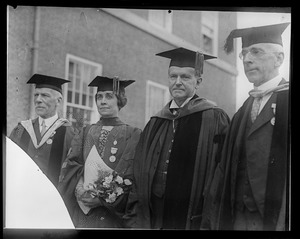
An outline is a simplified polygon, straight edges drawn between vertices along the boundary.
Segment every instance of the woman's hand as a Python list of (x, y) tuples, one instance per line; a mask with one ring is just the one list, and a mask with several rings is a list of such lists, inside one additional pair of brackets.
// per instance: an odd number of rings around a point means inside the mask
[(100, 206), (103, 206), (102, 200), (97, 197), (93, 197), (89, 191), (85, 191), (81, 197), (80, 196), (80, 201), (84, 203), (84, 205), (88, 207), (93, 208)]

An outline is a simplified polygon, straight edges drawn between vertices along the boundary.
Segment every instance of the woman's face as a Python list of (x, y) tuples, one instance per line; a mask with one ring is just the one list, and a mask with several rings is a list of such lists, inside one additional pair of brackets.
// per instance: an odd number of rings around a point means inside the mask
[(108, 118), (117, 117), (118, 115), (119, 110), (117, 102), (117, 98), (113, 91), (98, 91), (96, 95), (96, 102), (98, 111), (100, 115), (104, 118)]

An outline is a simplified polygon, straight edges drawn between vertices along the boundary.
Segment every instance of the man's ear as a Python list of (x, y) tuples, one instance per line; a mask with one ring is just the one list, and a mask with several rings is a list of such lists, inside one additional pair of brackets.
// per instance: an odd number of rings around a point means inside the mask
[(282, 64), (284, 60), (284, 53), (282, 52), (278, 52), (280, 53), (276, 53), (276, 59), (277, 59), (275, 63), (275, 67), (280, 67)]
[(57, 98), (57, 104), (60, 105), (61, 104), (63, 99), (61, 95), (60, 94)]
[(197, 80), (196, 85), (196, 89), (199, 88), (199, 87), (202, 82), (202, 78), (201, 77), (197, 77), (196, 80)]

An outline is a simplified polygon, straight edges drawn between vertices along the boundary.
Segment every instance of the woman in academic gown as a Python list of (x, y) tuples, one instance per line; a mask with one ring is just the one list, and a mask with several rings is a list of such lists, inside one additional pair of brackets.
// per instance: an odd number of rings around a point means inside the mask
[[(134, 82), (133, 80), (122, 81), (117, 78), (110, 78), (97, 76), (88, 86), (98, 87), (95, 98), (98, 110), (101, 117), (97, 123), (84, 127), (82, 131), (73, 138), (71, 150), (64, 163), (58, 189), (62, 195), (74, 224), (76, 228), (122, 228), (123, 224), (121, 219), (127, 202), (128, 191), (130, 190), (132, 177), (132, 165), (135, 151), (135, 147), (139, 139), (141, 130), (124, 123), (118, 117), (119, 110), (126, 105), (127, 101), (125, 94), (125, 87)], [(109, 195), (95, 196), (96, 192), (92, 186), (106, 178), (107, 184), (113, 172), (117, 174), (119, 179), (123, 184), (121, 191), (118, 196), (112, 193)], [(127, 182), (125, 190), (124, 182)]]

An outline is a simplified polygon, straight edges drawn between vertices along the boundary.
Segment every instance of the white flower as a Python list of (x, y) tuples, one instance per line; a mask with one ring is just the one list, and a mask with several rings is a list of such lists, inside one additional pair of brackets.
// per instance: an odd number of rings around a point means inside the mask
[(111, 173), (109, 176), (105, 177), (105, 183), (111, 183), (113, 179), (113, 175)]
[(123, 178), (118, 175), (115, 180), (117, 183), (122, 184), (123, 182)]
[(124, 182), (125, 185), (131, 185), (132, 183), (129, 179), (125, 179)]
[(115, 191), (117, 196), (118, 196), (124, 193), (124, 192), (123, 188), (119, 187), (117, 187)]
[(110, 183), (104, 182), (103, 181), (103, 185), (102, 183), (103, 187), (108, 188), (110, 188)]
[(109, 203), (113, 203), (116, 199), (116, 194), (114, 193), (109, 193), (108, 199), (107, 197), (105, 200), (105, 201)]

